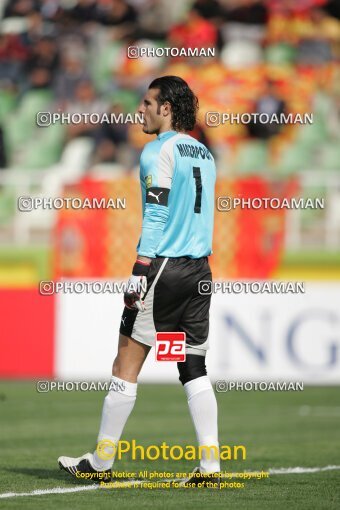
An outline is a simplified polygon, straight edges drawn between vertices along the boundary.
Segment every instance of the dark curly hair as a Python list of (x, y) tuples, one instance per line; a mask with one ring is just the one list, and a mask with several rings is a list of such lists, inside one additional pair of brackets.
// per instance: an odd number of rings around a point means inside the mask
[(187, 84), (182, 78), (175, 76), (163, 76), (152, 81), (148, 89), (159, 89), (157, 100), (159, 108), (166, 102), (169, 102), (171, 106), (172, 116), (172, 128), (176, 131), (189, 131), (193, 130), (196, 122), (196, 117), (199, 106), (197, 98)]

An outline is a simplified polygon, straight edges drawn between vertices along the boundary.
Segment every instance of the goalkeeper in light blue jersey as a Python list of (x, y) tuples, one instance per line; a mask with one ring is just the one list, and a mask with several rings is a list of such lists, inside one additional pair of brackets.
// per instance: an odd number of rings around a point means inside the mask
[[(184, 388), (199, 447), (204, 445), (202, 457), (193, 474), (182, 482), (188, 486), (218, 484), (220, 468), (216, 398), (206, 370), (205, 358), (208, 345), (210, 294), (200, 293), (200, 281), (212, 281), (208, 257), (212, 252), (212, 243), (214, 212), (214, 192), (216, 172), (213, 156), (207, 148), (186, 133), (194, 128), (199, 101), (185, 81), (175, 76), (165, 76), (152, 81), (138, 110), (144, 116), (143, 131), (148, 134), (156, 134), (157, 138), (146, 145), (141, 156), (140, 174), (143, 211), (142, 231), (137, 248), (137, 258), (129, 281), (128, 290), (124, 296), (125, 305), (121, 320), (118, 353), (112, 368), (112, 388), (105, 398), (96, 451), (78, 458), (62, 457), (58, 459), (60, 467), (72, 475), (76, 473), (91, 473), (92, 478), (110, 479), (114, 453), (110, 457), (110, 444), (115, 446), (120, 439), (126, 422), (133, 408), (137, 393), (137, 378), (151, 347), (159, 348), (155, 333), (178, 332), (182, 338), (181, 359), (177, 364), (180, 380)], [(164, 439), (160, 432), (155, 441), (160, 442)], [(106, 445), (104, 456), (99, 446)]]

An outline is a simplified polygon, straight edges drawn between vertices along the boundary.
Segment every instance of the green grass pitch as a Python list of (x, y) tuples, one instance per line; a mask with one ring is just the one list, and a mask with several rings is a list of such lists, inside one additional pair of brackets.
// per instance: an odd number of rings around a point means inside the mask
[[(340, 464), (340, 389), (333, 387), (310, 387), (301, 392), (239, 392), (218, 393), (220, 443), (230, 445), (243, 444), (247, 449), (247, 460), (222, 462), (222, 470), (235, 472), (286, 467), (322, 467)], [(78, 456), (94, 448), (105, 392), (60, 392), (36, 393), (35, 382), (0, 382), (0, 431), (0, 493), (30, 492), (37, 489), (70, 488), (86, 483), (74, 480), (58, 468), (57, 457), (61, 455)], [(235, 508), (243, 510), (304, 509), (320, 509), (331, 510), (340, 508), (340, 470), (330, 470), (315, 473), (272, 475), (267, 479), (246, 481), (244, 489), (120, 489), (94, 490), (71, 493), (16, 497), (0, 499), (0, 508), (11, 510), (32, 509), (36, 510), (87, 509), (180, 509), (218, 509)], [(146, 446), (153, 444), (195, 444), (195, 437), (183, 390), (180, 385), (140, 385), (137, 401), (122, 438)], [(189, 472), (199, 463), (192, 461), (145, 461), (125, 458), (116, 463), (116, 469), (127, 471), (150, 471)]]

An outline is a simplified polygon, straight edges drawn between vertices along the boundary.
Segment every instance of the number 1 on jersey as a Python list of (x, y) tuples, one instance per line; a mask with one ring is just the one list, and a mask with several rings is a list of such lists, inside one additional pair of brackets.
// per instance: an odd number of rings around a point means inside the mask
[(196, 190), (196, 194), (194, 210), (195, 213), (201, 213), (201, 209), (202, 189), (201, 170), (200, 167), (193, 167), (193, 176), (195, 180)]

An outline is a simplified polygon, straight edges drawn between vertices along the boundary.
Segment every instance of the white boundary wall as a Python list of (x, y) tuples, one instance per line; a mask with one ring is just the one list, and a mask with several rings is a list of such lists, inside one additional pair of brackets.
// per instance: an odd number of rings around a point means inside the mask
[[(223, 379), (230, 381), (302, 381), (306, 384), (340, 384), (340, 283), (305, 282), (305, 294), (217, 294), (213, 296), (210, 314), (210, 348), (207, 359), (208, 372), (212, 380)], [(117, 349), (118, 332), (123, 306), (122, 294), (58, 294), (56, 316), (56, 377), (62, 380), (106, 380), (110, 378), (112, 362)], [(178, 382), (176, 363), (154, 361), (155, 354), (152, 348), (139, 380), (147, 382)]]

